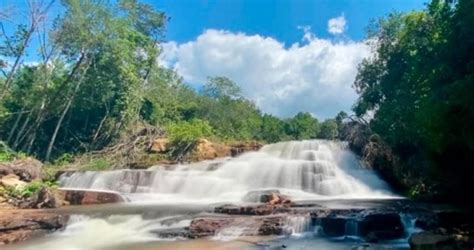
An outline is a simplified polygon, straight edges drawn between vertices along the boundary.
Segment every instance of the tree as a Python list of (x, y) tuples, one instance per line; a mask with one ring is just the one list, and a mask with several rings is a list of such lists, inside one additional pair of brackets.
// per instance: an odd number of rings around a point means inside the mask
[(218, 77), (209, 77), (208, 80), (203, 89), (203, 95), (216, 99), (227, 98), (236, 99), (241, 97), (241, 89), (238, 85), (228, 78), (220, 76)]
[(286, 121), (286, 133), (294, 138), (299, 140), (306, 139), (316, 138), (319, 132), (319, 124), (317, 119), (313, 117), (310, 113), (306, 112), (300, 112), (292, 118)]
[(277, 142), (281, 140), (285, 137), (285, 125), (283, 121), (276, 117), (272, 115), (266, 114), (264, 114), (262, 118), (262, 122), (260, 134), (260, 138), (266, 141), (267, 142)]
[(338, 134), (338, 125), (336, 119), (328, 119), (323, 122), (322, 122), (320, 126), (320, 130), (318, 134), (318, 138), (327, 139), (332, 140), (336, 138)]

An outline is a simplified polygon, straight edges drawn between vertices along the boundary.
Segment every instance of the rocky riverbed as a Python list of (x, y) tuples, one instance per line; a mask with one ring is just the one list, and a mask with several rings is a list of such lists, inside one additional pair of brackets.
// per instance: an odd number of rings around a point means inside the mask
[[(86, 216), (88, 220), (100, 220), (119, 228), (121, 223), (126, 223), (129, 227), (146, 228), (146, 234), (156, 240), (149, 239), (139, 244), (151, 241), (177, 241), (176, 243), (188, 240), (203, 239), (222, 241), (234, 241), (247, 237), (264, 237), (268, 236), (289, 237), (293, 235), (306, 235), (306, 240), (323, 238), (333, 242), (347, 241), (356, 242), (356, 245), (376, 247), (396, 242), (412, 249), (436, 249), (440, 247), (447, 249), (473, 249), (473, 233), (472, 226), (474, 222), (472, 213), (447, 206), (416, 203), (406, 200), (330, 200), (324, 201), (289, 202), (272, 204), (268, 203), (219, 204), (208, 206), (178, 205), (182, 208), (172, 212), (171, 203), (166, 206), (149, 204), (132, 206), (121, 203), (106, 205), (73, 206), (50, 210), (0, 210), (0, 241), (6, 244), (29, 240), (18, 246), (26, 246), (39, 243), (31, 238), (39, 238), (47, 233), (53, 233), (52, 242), (71, 226), (67, 221), (70, 216)], [(272, 238), (262, 238), (259, 244), (275, 244)], [(139, 218), (139, 222), (128, 225), (133, 219), (128, 218)], [(114, 216), (122, 216), (119, 222), (114, 222)], [(50, 246), (40, 238), (41, 245)], [(246, 247), (259, 246), (252, 243)], [(160, 225), (155, 227), (148, 227), (153, 224)]]

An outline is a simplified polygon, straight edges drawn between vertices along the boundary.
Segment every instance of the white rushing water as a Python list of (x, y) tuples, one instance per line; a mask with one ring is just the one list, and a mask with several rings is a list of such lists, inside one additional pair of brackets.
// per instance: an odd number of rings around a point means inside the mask
[(382, 198), (394, 197), (386, 183), (379, 178), (374, 172), (363, 168), (354, 154), (347, 149), (347, 143), (321, 140), (281, 142), (264, 146), (260, 151), (247, 153), (235, 158), (229, 158), (184, 165), (168, 166), (156, 166), (146, 170), (123, 170), (99, 172), (78, 172), (69, 176), (63, 175), (60, 180), (62, 187), (88, 189), (117, 191), (122, 193), (132, 201), (173, 202), (208, 202), (241, 201), (250, 190), (277, 189), (282, 193), (288, 195), (294, 200), (308, 200), (345, 198), (349, 199)]

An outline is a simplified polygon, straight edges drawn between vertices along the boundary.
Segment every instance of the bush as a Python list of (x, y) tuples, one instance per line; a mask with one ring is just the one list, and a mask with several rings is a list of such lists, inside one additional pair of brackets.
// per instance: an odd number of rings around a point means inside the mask
[(56, 182), (52, 181), (42, 181), (36, 180), (38, 181), (33, 181), (23, 186), (10, 187), (6, 187), (0, 186), (0, 193), (5, 194), (10, 197), (19, 198), (27, 198), (31, 197), (37, 193), (44, 187), (51, 188), (57, 188), (58, 186)]
[(194, 119), (190, 121), (182, 121), (170, 124), (167, 128), (168, 133), (170, 138), (172, 142), (191, 142), (195, 141), (200, 138), (212, 136), (213, 132), (213, 128), (207, 123), (209, 122), (198, 119)]

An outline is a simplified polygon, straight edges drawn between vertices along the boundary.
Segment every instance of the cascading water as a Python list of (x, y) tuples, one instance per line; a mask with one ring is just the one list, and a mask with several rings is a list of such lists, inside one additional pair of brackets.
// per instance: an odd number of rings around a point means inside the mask
[[(184, 165), (164, 166), (154, 166), (147, 170), (124, 170), (93, 172), (79, 172), (64, 174), (59, 178), (62, 188), (101, 190), (118, 192), (132, 202), (97, 207), (101, 213), (92, 212), (85, 207), (88, 216), (72, 216), (66, 229), (31, 245), (22, 246), (18, 249), (121, 249), (141, 249), (151, 243), (161, 248), (171, 239), (183, 239), (190, 230), (194, 218), (209, 216), (216, 203), (229, 202), (236, 204), (261, 202), (258, 194), (263, 190), (273, 190), (265, 193), (279, 192), (300, 204), (326, 204), (346, 202), (352, 203), (354, 199), (374, 199), (397, 198), (388, 187), (373, 171), (363, 168), (355, 155), (348, 150), (347, 143), (321, 140), (282, 142), (265, 146), (258, 152), (247, 153), (235, 158), (225, 158)], [(318, 229), (311, 217), (309, 210), (301, 210), (295, 205), (293, 213), (262, 216), (212, 214), (215, 218), (225, 216), (231, 218), (229, 223), (215, 231), (211, 240), (222, 242), (231, 242), (241, 237), (260, 234), (264, 221), (269, 221), (266, 230), (281, 226), (281, 234), (291, 236), (286, 239), (292, 244), (309, 244), (301, 248), (313, 249), (314, 243), (333, 248), (335, 243), (321, 241), (321, 237), (312, 239)], [(358, 224), (354, 221), (348, 221), (345, 226), (345, 236), (358, 236)], [(267, 206), (260, 204), (243, 204), (251, 206)], [(177, 245), (171, 245), (170, 249), (175, 249)], [(342, 243), (343, 249), (348, 246)], [(272, 225), (272, 217), (276, 224)], [(107, 232), (106, 237), (101, 234)], [(206, 244), (203, 249), (209, 248)]]
[(250, 190), (277, 189), (282, 193), (288, 195), (294, 200), (308, 200), (346, 198), (388, 198), (393, 196), (386, 184), (372, 171), (362, 168), (355, 155), (348, 150), (346, 143), (321, 140), (310, 140), (308, 141), (298, 141), (282, 142), (265, 146), (258, 152), (247, 153), (235, 158), (221, 159), (194, 164), (171, 166), (156, 166), (145, 171), (125, 170), (98, 172), (79, 172), (62, 176), (60, 180), (62, 187), (72, 188), (108, 190), (120, 192), (126, 195), (133, 201), (139, 201), (143, 200), (161, 202), (197, 201), (206, 202), (241, 201)]

